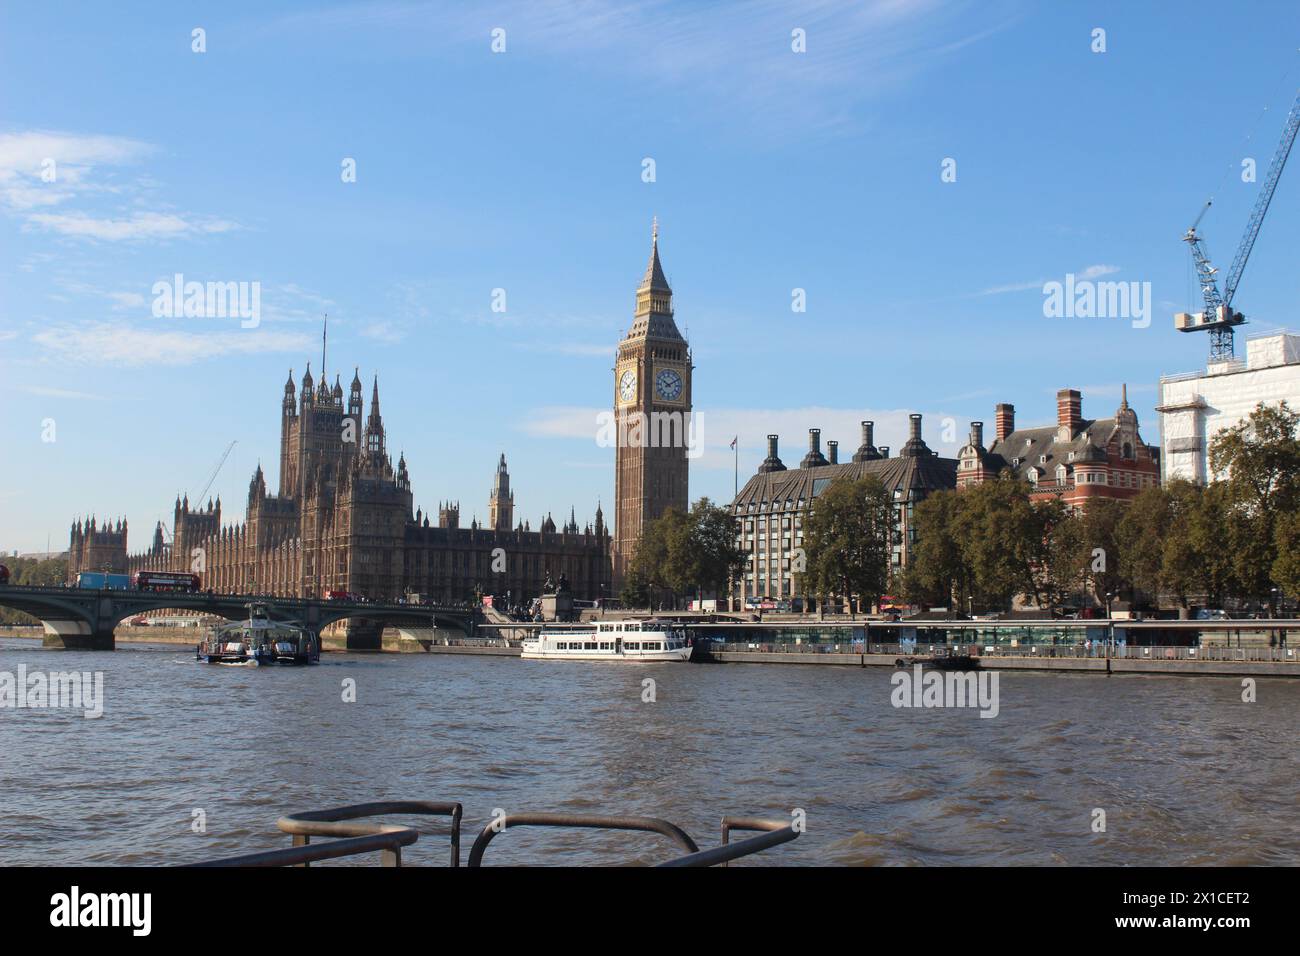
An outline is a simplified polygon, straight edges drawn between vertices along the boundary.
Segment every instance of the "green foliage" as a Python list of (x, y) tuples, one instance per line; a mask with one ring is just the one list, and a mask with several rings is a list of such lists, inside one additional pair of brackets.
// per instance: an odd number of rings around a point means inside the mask
[[(1051, 607), (1075, 586), (1082, 573), (1084, 549), (1083, 531), (1058, 500), (1034, 502), (1029, 498), (1033, 488), (1026, 482), (1005, 477), (966, 489), (934, 493), (915, 508), (913, 517), (917, 540), (912, 555), (912, 565), (904, 579), (908, 600), (931, 604), (938, 602), (960, 609), (969, 606), (1007, 608), (1018, 594), (1030, 595), (1040, 606)], [(1054, 540), (1053, 529), (1060, 529)]]
[(816, 505), (804, 518), (804, 569), (799, 573), (801, 590), (823, 599), (832, 594), (860, 597), (864, 605), (877, 605), (880, 597), (888, 591), (891, 579), (890, 559), (895, 528), (894, 507), (889, 490), (873, 475), (858, 480), (833, 482), (816, 500)]
[(916, 539), (912, 549), (910, 566), (902, 576), (902, 594), (909, 603), (926, 606), (952, 606), (965, 607), (972, 590), (974, 575), (973, 565), (959, 539), (958, 525), (961, 514), (961, 500), (958, 492), (941, 492), (930, 496), (914, 506), (912, 524)]
[(1261, 402), (1246, 420), (1217, 434), (1210, 444), (1210, 467), (1221, 479), (1225, 534), (1221, 538), (1231, 562), (1230, 578), (1240, 596), (1267, 599), (1275, 581), (1274, 574), (1279, 557), (1278, 529), (1300, 510), (1300, 416), (1283, 401), (1272, 407)]
[[(22, 585), (56, 587), (62, 586), (66, 582), (67, 572), (67, 559), (52, 559), (44, 560), (29, 558), (0, 557), (0, 562), (10, 569), (10, 585)], [(39, 623), (36, 618), (17, 610), (0, 607), (0, 625), (33, 624)]]
[(1300, 598), (1300, 512), (1293, 512), (1279, 517), (1275, 531), (1275, 546), (1276, 556), (1272, 569), (1272, 579), (1283, 593), (1293, 598)]
[(631, 606), (651, 605), (656, 590), (666, 592), (673, 598), (690, 593), (700, 593), (705, 590), (724, 591), (732, 577), (740, 573), (744, 565), (745, 557), (736, 541), (734, 520), (728, 509), (713, 505), (709, 499), (702, 497), (688, 514), (672, 508), (645, 526), (623, 589), (623, 601)]

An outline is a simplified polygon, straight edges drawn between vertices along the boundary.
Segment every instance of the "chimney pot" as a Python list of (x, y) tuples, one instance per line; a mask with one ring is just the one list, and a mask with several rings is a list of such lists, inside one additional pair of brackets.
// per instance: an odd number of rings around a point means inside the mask
[(971, 421), (970, 444), (974, 447), (979, 448), (983, 447), (982, 443), (983, 439), (983, 427), (984, 423), (981, 421)]
[(830, 464), (838, 464), (838, 441), (831, 440), (827, 442), (828, 452), (828, 460)]
[(918, 413), (912, 413), (909, 417), (909, 437), (919, 441), (921, 438), (921, 433), (922, 415)]
[(820, 448), (820, 428), (809, 428), (809, 451), (813, 453), (819, 452)]
[(861, 423), (862, 429), (862, 445), (869, 447), (873, 444), (874, 421), (868, 420)]
[(768, 456), (770, 458), (778, 458), (778, 445), (779, 435), (775, 434), (767, 434)]
[(878, 450), (879, 450), (882, 459), (886, 459), (889, 457), (890, 447), (888, 446), (880, 446)]

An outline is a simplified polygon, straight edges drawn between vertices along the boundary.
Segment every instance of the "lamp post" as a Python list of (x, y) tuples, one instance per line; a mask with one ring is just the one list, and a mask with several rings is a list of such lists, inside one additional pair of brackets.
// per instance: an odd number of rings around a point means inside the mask
[(1106, 651), (1107, 659), (1111, 654), (1111, 649), (1114, 643), (1114, 627), (1112, 615), (1112, 603), (1115, 595), (1114, 591), (1108, 590), (1105, 595), (1106, 599), (1107, 635), (1107, 647)]

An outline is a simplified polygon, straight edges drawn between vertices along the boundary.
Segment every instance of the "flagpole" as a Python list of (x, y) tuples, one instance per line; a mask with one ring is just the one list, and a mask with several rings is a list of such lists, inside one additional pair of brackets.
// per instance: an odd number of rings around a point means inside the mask
[(734, 471), (733, 496), (733, 502), (738, 495), (738, 435), (733, 439)]

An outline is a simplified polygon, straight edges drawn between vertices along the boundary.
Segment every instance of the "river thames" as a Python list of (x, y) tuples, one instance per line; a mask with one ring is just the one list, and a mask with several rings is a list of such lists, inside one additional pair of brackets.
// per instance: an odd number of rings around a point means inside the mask
[[(0, 638), (0, 672), (103, 671), (104, 711), (96, 720), (73, 710), (0, 709), (0, 864), (172, 864), (290, 845), (273, 824), (281, 814), (381, 799), (456, 800), (464, 804), (462, 855), (495, 810), (652, 815), (673, 821), (704, 847), (716, 845), (722, 815), (807, 816), (803, 837), (738, 865), (1203, 865), (1300, 863), (1295, 733), (1300, 681), (1259, 678), (1254, 703), (1243, 703), (1240, 678), (1001, 673), (998, 716), (983, 720), (976, 709), (894, 709), (890, 669), (759, 664), (602, 666), (489, 657), (331, 654), (311, 668), (223, 668), (198, 665), (182, 645), (124, 645), (112, 653), (43, 651), (34, 641)], [(486, 864), (646, 864), (677, 855), (655, 835), (520, 829), (498, 836), (485, 857)], [(428, 832), (403, 855), (407, 864), (444, 865), (447, 838)], [(1093, 832), (1094, 810), (1105, 810), (1106, 832)], [(655, 701), (643, 702), (645, 678), (654, 678)], [(202, 810), (207, 832), (194, 833), (195, 810)], [(355, 682), (355, 702), (344, 702), (348, 678)]]

